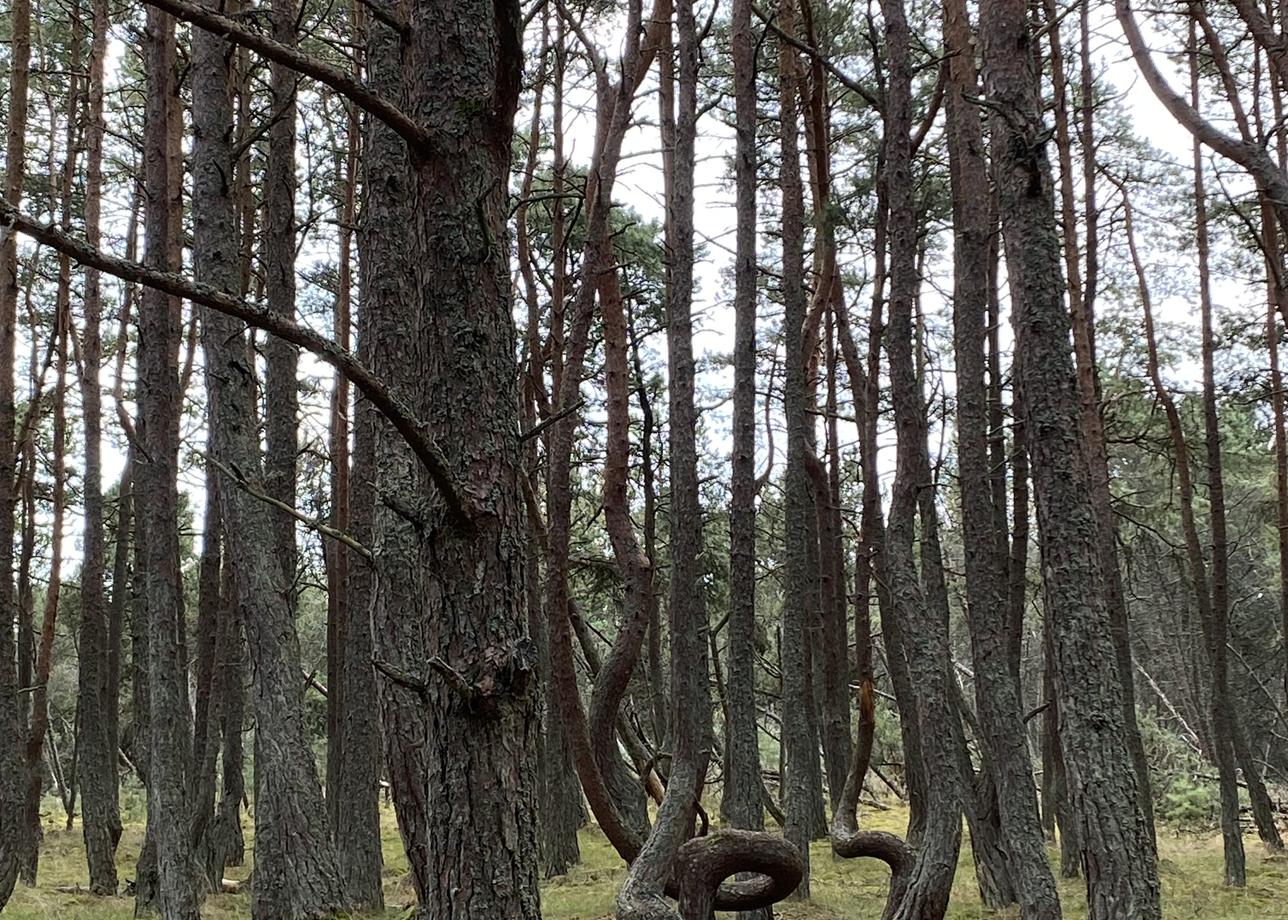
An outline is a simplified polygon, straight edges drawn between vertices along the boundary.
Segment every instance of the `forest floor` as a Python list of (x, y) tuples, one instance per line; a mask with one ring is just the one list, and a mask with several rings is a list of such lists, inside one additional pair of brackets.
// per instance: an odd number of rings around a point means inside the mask
[[(1247, 839), (1248, 886), (1240, 891), (1222, 886), (1221, 842), (1218, 834), (1179, 834), (1162, 827), (1159, 836), (1165, 917), (1169, 920), (1288, 920), (1288, 856), (1269, 856), (1254, 838)], [(7, 920), (128, 920), (134, 915), (132, 898), (102, 899), (58, 889), (85, 884), (85, 868), (80, 829), (68, 830), (49, 826), (42, 851), (39, 884), (34, 889), (19, 885), (3, 916)], [(879, 917), (884, 902), (887, 876), (883, 866), (871, 860), (835, 861), (825, 841), (812, 847), (813, 895), (809, 902), (779, 905), (775, 915), (783, 920), (872, 920)], [(611, 916), (614, 896), (625, 874), (620, 861), (596, 829), (581, 832), (582, 863), (567, 875), (543, 884), (543, 914), (546, 920), (600, 920)], [(387, 919), (405, 917), (411, 896), (402, 849), (391, 812), (384, 816), (384, 836)], [(964, 845), (949, 917), (953, 920), (1009, 920), (1019, 913), (986, 910), (979, 902), (968, 845)], [(221, 894), (207, 899), (202, 915), (213, 920), (233, 920), (250, 916), (248, 895)], [(141, 823), (128, 825), (118, 855), (122, 880), (132, 878), (143, 831)], [(1085, 918), (1081, 879), (1060, 881), (1066, 920)], [(882, 812), (864, 811), (866, 827), (901, 832), (907, 815), (901, 808)], [(228, 878), (243, 878), (248, 869), (229, 869)]]

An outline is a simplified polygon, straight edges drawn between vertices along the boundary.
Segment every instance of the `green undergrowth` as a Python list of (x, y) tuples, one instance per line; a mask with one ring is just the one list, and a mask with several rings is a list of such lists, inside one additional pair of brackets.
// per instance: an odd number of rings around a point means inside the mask
[[(1223, 887), (1220, 835), (1209, 833), (1180, 833), (1164, 828), (1159, 835), (1165, 918), (1169, 920), (1288, 920), (1288, 857), (1267, 855), (1253, 837), (1247, 841), (1249, 885), (1241, 890)], [(133, 916), (132, 898), (98, 898), (64, 889), (86, 884), (85, 867), (79, 827), (71, 831), (49, 826), (42, 851), (39, 884), (33, 889), (20, 885), (4, 913), (5, 920), (126, 920)], [(882, 865), (871, 860), (837, 861), (823, 841), (812, 847), (812, 899), (807, 902), (791, 902), (777, 907), (775, 915), (786, 920), (873, 920), (881, 915), (887, 877)], [(547, 920), (601, 920), (611, 915), (613, 899), (625, 873), (620, 861), (597, 829), (585, 829), (581, 835), (582, 863), (566, 875), (543, 883), (543, 912)], [(383, 825), (387, 918), (405, 917), (412, 898), (405, 860), (391, 813), (386, 812)], [(975, 885), (968, 843), (962, 851), (949, 918), (1007, 920), (1018, 917), (1015, 911), (990, 911), (981, 906)], [(218, 920), (249, 917), (248, 895), (219, 894), (206, 899), (202, 916)], [(127, 826), (119, 853), (121, 879), (132, 879), (142, 835), (142, 824)], [(1086, 918), (1081, 879), (1059, 881), (1067, 920)], [(901, 809), (865, 812), (865, 826), (901, 832), (907, 814)], [(245, 878), (247, 868), (228, 869), (229, 879)], [(254, 841), (248, 838), (248, 861)]]

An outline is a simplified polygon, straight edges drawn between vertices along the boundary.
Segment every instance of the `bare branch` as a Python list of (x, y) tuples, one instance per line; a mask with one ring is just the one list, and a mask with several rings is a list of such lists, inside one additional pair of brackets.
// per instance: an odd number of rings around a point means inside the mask
[(177, 274), (152, 269), (138, 263), (102, 252), (82, 239), (20, 213), (11, 203), (0, 199), (0, 236), (16, 230), (79, 262), (129, 282), (140, 283), (226, 314), (311, 352), (336, 369), (364, 394), (406, 441), (426, 469), (442, 497), (449, 517), (457, 526), (468, 526), (475, 509), (473, 500), (456, 480), (442, 451), (429, 432), (428, 427), (417, 419), (411, 408), (353, 354), (332, 341), (286, 317)]
[(219, 36), (227, 41), (247, 48), (272, 61), (325, 84), (386, 124), (406, 141), (419, 156), (431, 146), (431, 133), (395, 105), (348, 72), (288, 45), (244, 27), (232, 18), (181, 0), (144, 0), (150, 5)]

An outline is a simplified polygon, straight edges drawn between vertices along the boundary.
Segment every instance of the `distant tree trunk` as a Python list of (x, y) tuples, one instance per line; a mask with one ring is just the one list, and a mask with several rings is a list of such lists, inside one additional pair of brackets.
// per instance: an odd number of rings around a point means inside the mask
[[(1269, 799), (1260, 772), (1250, 754), (1229, 685), (1228, 654), (1230, 623), (1229, 572), (1229, 547), (1221, 441), (1214, 366), (1216, 344), (1210, 283), (1209, 255), (1210, 249), (1202, 145), (1196, 138), (1193, 144), (1195, 219), (1202, 335), (1203, 407), (1209, 501), (1211, 524), (1211, 599), (1207, 641), (1212, 684), (1211, 717), (1218, 767), (1228, 755), (1228, 778), (1223, 777), (1223, 822), (1238, 821), (1238, 788), (1234, 778), (1236, 765), (1242, 771), (1251, 802), (1254, 820), (1262, 840), (1273, 849), (1283, 849)], [(1195, 26), (1191, 22), (1191, 106), (1199, 108), (1199, 78)], [(1246, 880), (1242, 871), (1231, 872), (1231, 841), (1227, 839), (1227, 882), (1242, 885)], [(1242, 870), (1242, 859), (1235, 869)]]
[(1266, 256), (1268, 297), (1266, 329), (1270, 369), (1271, 400), (1275, 447), (1277, 544), (1279, 567), (1279, 599), (1282, 621), (1282, 637), (1284, 656), (1284, 691), (1288, 698), (1288, 437), (1285, 420), (1284, 378), (1280, 361), (1280, 340), (1282, 333), (1279, 317), (1280, 311), (1288, 312), (1288, 280), (1285, 276), (1283, 251), (1272, 205), (1263, 193), (1261, 203), (1261, 218), (1262, 238)]
[[(721, 881), (741, 868), (738, 850), (753, 847), (770, 858), (746, 866), (768, 873), (777, 885), (772, 896), (745, 904), (749, 909), (774, 902), (795, 888), (801, 867), (786, 841), (748, 831), (727, 831), (688, 844), (702, 791), (711, 741), (706, 608), (701, 586), (702, 520), (699, 491), (696, 442), (697, 413), (694, 401), (694, 364), (691, 317), (694, 243), (694, 169), (697, 129), (698, 35), (692, 0), (680, 0), (675, 6), (678, 26), (677, 107), (673, 182), (668, 199), (674, 256), (667, 320), (671, 447), (672, 527), (672, 560), (670, 612), (673, 758), (669, 784), (652, 833), (635, 859), (617, 900), (617, 916), (624, 920), (658, 920), (663, 917), (702, 920), (713, 916)], [(672, 874), (678, 884), (678, 906), (673, 912), (660, 894)]]
[(218, 891), (224, 868), (222, 856), (209, 846), (206, 837), (214, 813), (220, 740), (220, 689), (217, 676), (219, 665), (218, 658), (222, 616), (222, 529), (218, 494), (220, 473), (212, 463), (207, 462), (205, 483), (206, 501), (204, 515), (201, 553), (198, 564), (198, 605), (195, 635), (194, 713), (191, 787), (193, 840), (194, 850), (211, 891)]
[[(818, 279), (810, 308), (811, 339), (816, 345), (806, 357), (812, 366), (817, 364), (818, 327), (825, 326), (823, 354), (827, 385), (824, 415), (826, 470), (812, 456), (809, 461), (816, 505), (819, 567), (818, 656), (816, 671), (821, 675), (817, 692), (820, 703), (820, 734), (831, 807), (836, 810), (850, 767), (852, 740), (850, 730), (848, 636), (848, 610), (840, 512), (839, 448), (836, 442), (836, 353), (832, 314), (841, 297), (832, 198), (830, 118), (826, 73), (820, 56), (811, 56), (808, 80), (801, 79), (801, 92), (807, 111), (805, 123), (815, 229), (815, 266)], [(801, 0), (799, 5), (804, 39), (812, 48), (818, 45), (812, 0)]]
[[(562, 874), (582, 859), (576, 832), (584, 819), (580, 783), (572, 756), (569, 726), (561, 714), (554, 656), (564, 652), (555, 646), (557, 630), (553, 620), (564, 613), (556, 610), (549, 591), (561, 566), (565, 565), (557, 546), (547, 540), (545, 560), (542, 627), (539, 632), (543, 691), (548, 711), (543, 733), (542, 790), (539, 831), (545, 872)], [(553, 263), (550, 312), (551, 400), (561, 399), (561, 370), (564, 360), (564, 312), (568, 294), (568, 240), (564, 203), (557, 198), (552, 204), (551, 233)], [(552, 190), (557, 196), (566, 193), (564, 133), (564, 106), (567, 32), (563, 16), (557, 16), (552, 95)], [(559, 496), (557, 471), (560, 439), (551, 431), (544, 439), (546, 458), (546, 501), (551, 524), (563, 513), (552, 496)]]
[[(764, 824), (761, 794), (762, 782), (755, 690), (756, 569), (755, 454), (757, 273), (756, 260), (756, 38), (752, 28), (752, 0), (735, 0), (732, 13), (732, 43), (736, 121), (735, 181), (736, 195), (734, 379), (734, 410), (731, 482), (728, 671), (728, 726), (721, 814), (731, 827), (762, 831)], [(767, 920), (767, 912), (743, 913), (739, 920)]]
[[(139, 561), (147, 626), (147, 690), (151, 742), (147, 768), (149, 836), (156, 866), (156, 907), (167, 920), (197, 918), (199, 898), (189, 828), (188, 776), (191, 741), (183, 631), (183, 599), (179, 568), (177, 471), (180, 400), (177, 359), (180, 331), (180, 305), (177, 299), (150, 288), (144, 291), (139, 320), (138, 369), (140, 455), (138, 459), (139, 521), (143, 536)], [(177, 165), (172, 146), (178, 127), (174, 20), (150, 7), (147, 16), (147, 71), (149, 88), (145, 121), (145, 262), (154, 268), (171, 271), (178, 267), (175, 231), (179, 207)], [(138, 908), (150, 909), (147, 885), (138, 893)]]
[[(18, 277), (17, 243), (14, 233), (0, 233), (0, 911), (7, 903), (17, 879), (22, 820), (23, 785), (21, 711), (12, 625), (15, 515), (14, 489), (16, 461), (14, 440), (15, 418), (14, 364)], [(25, 143), (30, 52), (30, 0), (15, 0), (9, 14), (9, 38), (10, 42), (4, 192), (6, 201), (17, 204), (23, 195), (25, 168)]]
[[(808, 450), (806, 368), (803, 337), (806, 308), (803, 255), (805, 229), (803, 191), (800, 175), (797, 51), (785, 41), (780, 41), (779, 62), (781, 220), (783, 242), (781, 287), (786, 376), (784, 399), (788, 444), (784, 506), (785, 550), (782, 609), (781, 652), (784, 772), (782, 796), (787, 819), (783, 833), (801, 854), (805, 870), (795, 896), (806, 900), (810, 894), (809, 845), (814, 832), (813, 781), (818, 773), (818, 752), (809, 712), (814, 705), (807, 672), (810, 666), (807, 597), (813, 590), (818, 571), (811, 566), (808, 542), (815, 538), (809, 519), (815, 512), (806, 464)], [(795, 34), (797, 15), (791, 0), (784, 0), (777, 23), (790, 36)]]
[[(53, 662), (53, 647), (61, 593), (62, 545), (65, 497), (67, 328), (70, 318), (70, 262), (60, 256), (53, 336), (56, 340), (56, 379), (53, 410), (52, 477), (52, 495), (49, 580), (44, 597), (33, 687), (31, 723), (26, 743), (26, 782), (23, 824), (23, 846), (21, 872), (25, 884), (35, 886), (37, 879), (39, 849), (43, 834), (40, 818), (40, 804), (44, 788), (44, 747), (49, 728), (49, 686)], [(70, 190), (64, 197), (63, 220), (68, 220)], [(33, 405), (28, 411), (39, 411)]]
[(119, 819), (119, 798), (118, 765), (122, 742), (119, 720), (122, 646), (131, 594), (131, 573), (130, 566), (133, 525), (133, 447), (126, 451), (125, 465), (117, 485), (116, 518), (114, 523), (113, 556), (110, 603), (108, 608), (106, 665), (104, 693), (105, 727), (108, 749), (111, 753), (111, 778), (112, 806)]
[[(83, 559), (80, 578), (81, 616), (78, 634), (77, 773), (82, 792), (82, 826), (88, 864), (90, 892), (101, 895), (115, 895), (118, 884), (114, 855), (122, 832), (117, 793), (118, 780), (115, 732), (109, 730), (118, 704), (114, 695), (109, 695), (110, 626), (104, 590), (105, 530), (102, 483), (102, 403), (100, 380), (102, 357), (101, 323), (102, 307), (100, 272), (87, 267), (84, 279), (84, 327), (81, 347), (80, 380), (84, 434), (83, 516)], [(88, 243), (96, 248), (100, 242), (103, 147), (106, 125), (104, 117), (104, 76), (109, 16), (107, 0), (94, 0), (85, 122), (87, 170), (84, 195), (85, 236)]]
[[(1227, 685), (1219, 680), (1216, 665), (1218, 658), (1212, 646), (1216, 625), (1213, 614), (1214, 593), (1210, 595), (1207, 568), (1194, 516), (1194, 496), (1189, 453), (1179, 412), (1161, 377), (1150, 293), (1144, 268), (1135, 243), (1133, 207), (1124, 185), (1122, 189), (1124, 212), (1124, 231), (1137, 278), (1146, 338), (1148, 371), (1156, 396), (1164, 411), (1172, 447), (1190, 587), (1194, 593), (1208, 647), (1211, 684), (1209, 691), (1210, 712), (1215, 744), (1210, 753), (1217, 768), (1221, 803), (1220, 816), (1223, 840), (1226, 884), (1238, 886), (1246, 885), (1246, 869), (1240, 817), (1236, 761), (1229, 723), (1225, 717)], [(1205, 343), (1210, 336), (1209, 314), (1204, 312)], [(1205, 395), (1207, 381), (1205, 364)]]
[(1053, 640), (1056, 697), (1060, 706), (1061, 740), (1068, 766), (1072, 804), (1078, 819), (1087, 877), (1089, 916), (1093, 920), (1155, 920), (1160, 916), (1156, 859), (1131, 746), (1120, 667), (1101, 556), (1103, 537), (1093, 490), (1094, 475), (1081, 424), (1078, 387), (1068, 345), (1069, 319), (1062, 302), (1059, 239), (1050, 169), (1043, 146), (1037, 50), (1024, 0), (998, 0), (983, 7), (981, 27), (986, 95), (994, 107), (990, 138), (1017, 330), (1017, 366), (1042, 539), (1044, 582)]
[(219, 730), (222, 736), (221, 765), (221, 789), (213, 820), (207, 833), (209, 865), (240, 866), (245, 861), (244, 842), (240, 815), (245, 793), (244, 768), (244, 730), (246, 695), (246, 650), (240, 607), (237, 603), (231, 561), (225, 551), (221, 572), (219, 633), (216, 654), (217, 661), (216, 684), (219, 701)]
[(944, 6), (944, 33), (950, 54), (948, 87), (945, 94), (954, 222), (954, 349), (958, 399), (956, 424), (969, 627), (975, 675), (976, 705), (986, 750), (985, 767), (995, 791), (1002, 845), (1008, 856), (1007, 870), (1025, 920), (1048, 920), (1061, 916), (1059, 899), (1045, 851), (1025, 733), (1006, 575), (1006, 540), (994, 532), (999, 520), (1005, 523), (1005, 505), (998, 515), (990, 467), (985, 345), (990, 295), (989, 244), (992, 228), (988, 179), (980, 112), (968, 99), (978, 93), (973, 36), (965, 0), (949, 0)]

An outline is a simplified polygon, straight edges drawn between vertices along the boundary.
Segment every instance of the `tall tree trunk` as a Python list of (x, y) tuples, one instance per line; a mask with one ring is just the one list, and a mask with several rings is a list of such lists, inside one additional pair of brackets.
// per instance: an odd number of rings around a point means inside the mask
[[(14, 540), (15, 420), (14, 365), (16, 315), (18, 296), (18, 267), (16, 237), (12, 232), (0, 233), (0, 910), (7, 903), (17, 879), (23, 794), (21, 710), (12, 625), (15, 607), (13, 546)], [(5, 200), (15, 204), (21, 199), (24, 182), (27, 95), (30, 55), (30, 0), (15, 0), (9, 14), (10, 43), (4, 191)]]
[[(211, 457), (233, 477), (218, 489), (237, 598), (250, 647), (255, 723), (255, 858), (251, 908), (254, 917), (288, 920), (326, 916), (346, 906), (304, 718), (293, 600), (293, 552), (283, 550), (284, 533), (267, 507), (245, 490), (263, 470), (255, 408), (255, 370), (246, 353), (244, 327), (236, 321), (208, 310), (203, 325), (207, 391), (212, 404)], [(228, 176), (234, 175), (231, 148), (233, 129), (231, 53), (224, 40), (199, 29), (194, 36), (194, 271), (198, 280), (222, 291), (235, 292), (239, 286), (237, 216)], [(268, 240), (267, 262), (281, 261), (280, 240)]]
[[(819, 673), (820, 733), (831, 805), (835, 812), (850, 768), (852, 738), (850, 734), (848, 636), (848, 611), (841, 531), (836, 413), (835, 344), (831, 313), (843, 299), (837, 265), (834, 210), (830, 205), (832, 195), (830, 117), (826, 73), (820, 56), (811, 56), (808, 80), (801, 79), (801, 90), (807, 113), (805, 122), (816, 239), (815, 260), (818, 279), (810, 308), (811, 339), (817, 341), (820, 322), (825, 328), (824, 354), (827, 385), (824, 411), (827, 455), (826, 475), (821, 463), (810, 457), (809, 464), (816, 503), (819, 565), (818, 658), (816, 669)], [(804, 41), (812, 47), (818, 47), (812, 0), (801, 0), (800, 7)], [(818, 347), (806, 359), (816, 366)]]
[[(327, 547), (328, 601), (328, 736), (336, 745), (328, 748), (327, 798), (343, 888), (350, 903), (357, 909), (381, 909), (383, 904), (378, 778), (383, 766), (378, 722), (370, 717), (377, 704), (370, 611), (370, 565), (367, 559), (355, 558), (344, 544), (332, 540)], [(356, 220), (355, 190), (360, 156), (361, 125), (356, 107), (350, 106), (343, 166), (335, 337), (342, 348), (349, 348), (352, 308), (352, 227)], [(335, 375), (330, 423), (332, 526), (343, 533), (350, 531), (352, 496), (357, 491), (365, 504), (372, 499), (369, 484), (358, 481), (349, 454), (350, 387), (342, 374)], [(369, 475), (372, 444), (369, 425), (365, 425), (361, 448), (363, 465), (358, 474)], [(360, 36), (365, 29), (361, 3), (354, 2), (351, 13), (354, 36)], [(362, 509), (363, 539), (370, 539), (370, 504)]]
[[(411, 151), (411, 176), (396, 160), (364, 158), (369, 206), (402, 191), (411, 202), (410, 222), (395, 226), (384, 221), (403, 212), (386, 201), (367, 216), (365, 233), (391, 235), (410, 259), (408, 299), (369, 298), (377, 354), (401, 341), (412, 361), (380, 369), (447, 448), (451, 475), (468, 486), (468, 508), (455, 513), (419, 468), (404, 477), (414, 488), (400, 495), (424, 521), (394, 552), (410, 550), (421, 588), (406, 608), (384, 613), (399, 628), (420, 632), (423, 651), (409, 669), (419, 683), (410, 702), (422, 711), (425, 739), (419, 783), (429, 797), (425, 810), (426, 882), (419, 911), (434, 918), (539, 917), (534, 789), (537, 718), (533, 652), (527, 637), (519, 414), (509, 287), (506, 188), (521, 67), (519, 4), (456, 4), (419, 0), (409, 11), (410, 32), (401, 39), (407, 109), (430, 132), (431, 145)], [(401, 464), (400, 452), (377, 440), (377, 483), (386, 486), (385, 471)], [(378, 555), (391, 547), (387, 516), (378, 513), (373, 544)], [(390, 36), (397, 62), (399, 36)]]
[[(732, 43), (736, 121), (735, 181), (736, 195), (734, 379), (733, 439), (731, 469), (728, 677), (728, 726), (721, 814), (732, 827), (760, 831), (764, 826), (761, 798), (762, 779), (755, 696), (756, 536), (755, 490), (756, 328), (757, 304), (756, 232), (756, 39), (752, 29), (752, 0), (735, 0), (732, 13)], [(767, 920), (766, 912), (743, 914), (739, 920)]]
[[(206, 837), (214, 813), (220, 736), (218, 665), (219, 641), (222, 613), (221, 573), (222, 551), (222, 528), (218, 494), (220, 473), (213, 463), (206, 462), (205, 503), (201, 554), (198, 563), (198, 606), (195, 633), (194, 713), (191, 787), (193, 847), (210, 891), (219, 890), (224, 868), (222, 858), (209, 847)], [(210, 445), (209, 406), (207, 412), (208, 452)]]
[(957, 383), (957, 436), (969, 626), (975, 675), (976, 705), (987, 755), (986, 764), (996, 795), (1002, 844), (1009, 857), (1008, 873), (1021, 906), (1021, 916), (1030, 920), (1050, 920), (1061, 916), (1059, 899), (1045, 851), (1025, 733), (1006, 578), (1006, 540), (994, 532), (999, 520), (1005, 522), (1005, 506), (998, 515), (990, 467), (985, 343), (990, 294), (989, 247), (992, 225), (982, 126), (977, 108), (966, 100), (978, 93), (973, 36), (965, 0), (949, 0), (944, 7), (945, 40), (950, 56), (946, 108), (954, 222), (954, 347)]
[[(749, 908), (773, 903), (795, 888), (801, 866), (786, 841), (748, 831), (725, 831), (718, 837), (688, 843), (701, 796), (712, 737), (708, 675), (706, 607), (701, 587), (702, 519), (699, 492), (696, 441), (697, 413), (694, 401), (694, 363), (691, 314), (694, 248), (694, 170), (697, 127), (698, 35), (692, 0), (676, 2), (678, 70), (673, 184), (668, 199), (673, 259), (667, 325), (670, 389), (672, 521), (672, 563), (670, 605), (672, 725), (673, 756), (669, 784), (652, 833), (634, 862), (617, 900), (617, 915), (624, 920), (705, 920), (714, 914), (720, 882), (739, 868), (740, 856), (747, 857), (748, 867), (770, 874), (776, 889), (768, 897), (745, 904)], [(672, 872), (679, 877), (678, 910), (672, 911), (660, 895)]]
[[(183, 599), (179, 568), (177, 461), (180, 400), (177, 357), (180, 334), (180, 302), (151, 288), (144, 291), (139, 320), (138, 368), (140, 456), (138, 460), (139, 523), (142, 530), (139, 561), (146, 614), (150, 755), (147, 769), (149, 836), (156, 866), (156, 905), (166, 920), (185, 920), (198, 917), (198, 894), (189, 829), (188, 775), (191, 741), (183, 631)], [(147, 72), (149, 89), (145, 121), (145, 262), (154, 268), (173, 271), (178, 267), (175, 231), (180, 205), (173, 142), (178, 126), (174, 20), (166, 14), (150, 8), (147, 15)], [(139, 895), (140, 907), (149, 908), (146, 886)]]
[[(1209, 264), (1210, 248), (1202, 146), (1196, 138), (1193, 145), (1195, 225), (1202, 338), (1203, 409), (1211, 531), (1211, 597), (1207, 639), (1212, 686), (1211, 717), (1218, 769), (1228, 756), (1228, 778), (1222, 775), (1223, 812), (1230, 812), (1236, 824), (1238, 820), (1238, 787), (1234, 779), (1236, 766), (1242, 770), (1259, 834), (1272, 849), (1283, 849), (1261, 774), (1250, 754), (1229, 685), (1228, 652), (1230, 618), (1229, 577), (1229, 545), (1219, 417), (1215, 383), (1215, 338)], [(1199, 71), (1195, 26), (1192, 21), (1190, 65), (1191, 106), (1199, 108)], [(1242, 862), (1232, 868), (1230, 831), (1226, 831), (1227, 881), (1231, 884), (1245, 884)], [(1223, 824), (1232, 820), (1223, 816)]]
[[(818, 775), (818, 750), (809, 713), (814, 705), (807, 671), (810, 666), (807, 597), (811, 592), (818, 572), (811, 565), (808, 543), (815, 537), (809, 519), (814, 513), (811, 485), (806, 467), (808, 413), (803, 328), (806, 316), (803, 257), (804, 237), (804, 206), (799, 145), (797, 51), (785, 41), (779, 41), (780, 166), (783, 265), (780, 284), (784, 310), (785, 369), (784, 402), (788, 443), (784, 508), (785, 548), (780, 642), (782, 685), (783, 749), (784, 755), (783, 802), (787, 820), (783, 834), (800, 852), (806, 869), (795, 895), (803, 900), (810, 896), (809, 844), (813, 837), (814, 825), (812, 779)], [(779, 27), (788, 35), (796, 33), (797, 13), (791, 0), (784, 0), (778, 16)]]
[[(280, 63), (269, 63), (269, 77), (272, 119), (269, 125), (264, 197), (266, 220), (261, 255), (265, 276), (265, 294), (269, 310), (294, 320), (296, 287), (295, 281), (296, 95), (297, 74)], [(267, 450), (264, 466), (267, 493), (292, 508), (296, 500), (296, 465), (298, 420), (297, 347), (278, 337), (269, 337), (266, 344), (265, 427)], [(291, 611), (295, 607), (296, 554), (294, 518), (279, 511), (270, 514), (274, 552), (282, 565)], [(295, 0), (271, 0), (272, 36), (283, 45), (295, 47), (297, 14)]]
[[(367, 604), (372, 623), (374, 659), (409, 673), (427, 657), (424, 621), (418, 615), (415, 598), (421, 596), (414, 524), (392, 508), (389, 497), (412, 494), (409, 480), (410, 453), (364, 397), (357, 400), (352, 483), (355, 531), (376, 554), (369, 575), (358, 565), (350, 575), (350, 609)], [(402, 236), (412, 220), (413, 181), (406, 144), (390, 129), (376, 119), (369, 119), (361, 163), (364, 190), (358, 244), (360, 267), (359, 352), (377, 374), (390, 375), (408, 367), (407, 337), (388, 327), (412, 299), (413, 265)], [(418, 901), (426, 904), (432, 882), (429, 860), (427, 785), (427, 714), (415, 689), (386, 678), (377, 679), (385, 760), (395, 810)], [(406, 104), (400, 36), (382, 22), (369, 23), (366, 57), (371, 86), (395, 102)], [(369, 586), (369, 596), (360, 598), (354, 591), (362, 584)], [(367, 177), (378, 177), (374, 186)]]
[(1098, 285), (1098, 209), (1095, 193), (1095, 144), (1093, 87), (1089, 43), (1088, 9), (1082, 9), (1081, 125), (1084, 245), (1086, 256), (1085, 274), (1078, 258), (1079, 253), (1070, 121), (1068, 111), (1063, 49), (1059, 33), (1059, 19), (1052, 0), (1045, 0), (1051, 47), (1051, 67), (1055, 90), (1055, 137), (1060, 168), (1061, 222), (1069, 308), (1072, 327), (1081, 423), (1084, 433), (1099, 530), (1099, 548), (1107, 608), (1123, 694), (1120, 700), (1128, 746), (1133, 759), (1140, 804), (1152, 840), (1154, 835), (1153, 803), (1148, 766), (1136, 718), (1134, 681), (1127, 610), (1117, 552), (1117, 541), (1101, 403), (1099, 374), (1096, 362), (1095, 302)]
[[(101, 895), (114, 895), (118, 884), (114, 855), (122, 832), (117, 793), (117, 754), (109, 714), (117, 707), (115, 696), (109, 696), (109, 616), (104, 592), (105, 528), (102, 483), (102, 403), (100, 380), (102, 357), (101, 323), (102, 307), (100, 272), (87, 267), (84, 279), (84, 327), (81, 348), (80, 383), (84, 432), (83, 521), (83, 560), (80, 579), (81, 617), (78, 635), (77, 772), (82, 791), (82, 827), (88, 865), (90, 892)], [(104, 77), (109, 17), (107, 0), (94, 0), (85, 122), (87, 170), (84, 197), (85, 236), (90, 245), (97, 247), (100, 241), (103, 147), (106, 125), (104, 114)]]
[[(884, 148), (889, 206), (890, 314), (886, 343), (897, 434), (897, 462), (887, 534), (887, 566), (894, 618), (899, 622), (916, 708), (900, 714), (919, 723), (921, 742), (921, 770), (927, 782), (925, 804), (926, 826), (916, 845), (916, 862), (911, 879), (891, 917), (901, 919), (943, 917), (959, 852), (964, 791), (959, 766), (960, 731), (948, 728), (960, 719), (950, 691), (951, 673), (946, 602), (933, 507), (924, 508), (933, 482), (928, 458), (926, 408), (914, 358), (912, 316), (918, 289), (916, 218), (912, 177), (910, 33), (902, 0), (884, 0), (882, 7), (889, 66)], [(921, 576), (919, 580), (914, 553), (915, 519), (921, 506)]]
[(1044, 577), (1055, 657), (1055, 683), (1073, 807), (1079, 821), (1090, 919), (1154, 920), (1160, 916), (1156, 858), (1128, 733), (1130, 728), (1123, 704), (1124, 689), (1101, 555), (1104, 541), (1093, 491), (1094, 473), (1081, 428), (1079, 391), (1068, 346), (1069, 317), (1062, 302), (1059, 241), (1050, 168), (1043, 144), (1037, 48), (1023, 0), (998, 0), (983, 7), (981, 27), (986, 95), (993, 104), (991, 146), (1017, 330), (1016, 356), (1043, 550)]

